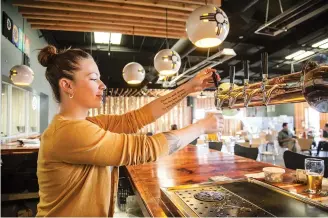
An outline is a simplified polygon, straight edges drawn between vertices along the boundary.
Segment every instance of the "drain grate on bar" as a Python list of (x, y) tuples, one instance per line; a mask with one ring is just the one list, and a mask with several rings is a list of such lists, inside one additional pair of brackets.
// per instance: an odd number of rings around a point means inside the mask
[(274, 215), (230, 191), (221, 186), (214, 186), (210, 187), (206, 187), (187, 189), (175, 191), (174, 192), (182, 201), (200, 217), (260, 217), (274, 217)]

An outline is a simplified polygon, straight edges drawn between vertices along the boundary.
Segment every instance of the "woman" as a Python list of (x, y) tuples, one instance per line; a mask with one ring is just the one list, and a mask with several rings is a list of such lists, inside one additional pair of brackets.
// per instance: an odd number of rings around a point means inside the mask
[(38, 161), (38, 176), (40, 201), (37, 216), (113, 216), (114, 202), (118, 181), (118, 166), (140, 164), (153, 161), (164, 155), (170, 154), (182, 148), (200, 135), (215, 132), (221, 131), (223, 127), (222, 116), (212, 115), (208, 117), (182, 129), (158, 134), (151, 136), (130, 134), (155, 120), (167, 112), (190, 93), (201, 90), (210, 86), (211, 75), (214, 70), (209, 69), (201, 72), (190, 81), (168, 94), (159, 98), (139, 109), (122, 115), (102, 115), (94, 117), (87, 117), (89, 108), (100, 108), (103, 93), (106, 87), (100, 79), (100, 75), (97, 65), (89, 54), (79, 49), (70, 49), (57, 53), (56, 47), (48, 46), (41, 50), (38, 57), (39, 61), (46, 69), (46, 77), (52, 88), (54, 96), (60, 105), (60, 111), (53, 119), (51, 123), (42, 135)]

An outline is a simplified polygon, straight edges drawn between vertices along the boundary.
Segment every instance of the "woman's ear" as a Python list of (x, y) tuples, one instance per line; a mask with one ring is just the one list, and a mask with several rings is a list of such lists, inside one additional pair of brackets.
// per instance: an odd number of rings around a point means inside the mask
[(63, 78), (59, 80), (59, 86), (61, 90), (67, 94), (74, 94), (73, 91), (73, 81), (69, 79), (65, 78)]

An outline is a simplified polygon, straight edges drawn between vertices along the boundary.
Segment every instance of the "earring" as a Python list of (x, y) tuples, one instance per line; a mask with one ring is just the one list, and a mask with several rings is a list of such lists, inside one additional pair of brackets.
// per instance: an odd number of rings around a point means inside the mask
[(68, 95), (71, 100), (74, 96), (73, 94), (72, 94), (70, 94)]

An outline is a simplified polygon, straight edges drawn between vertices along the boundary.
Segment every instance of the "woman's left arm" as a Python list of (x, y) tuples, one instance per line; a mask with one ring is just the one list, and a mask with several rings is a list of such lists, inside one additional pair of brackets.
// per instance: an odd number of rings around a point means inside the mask
[(175, 106), (184, 98), (188, 95), (194, 92), (200, 91), (213, 86), (212, 77), (212, 73), (216, 73), (214, 69), (205, 69), (199, 73), (192, 79), (171, 92), (161, 97), (160, 97), (144, 106), (139, 109), (120, 115), (102, 115), (94, 117), (88, 117), (87, 119), (92, 122), (103, 128), (112, 132), (119, 133), (135, 133), (139, 129), (146, 125), (150, 124), (173, 108)]

